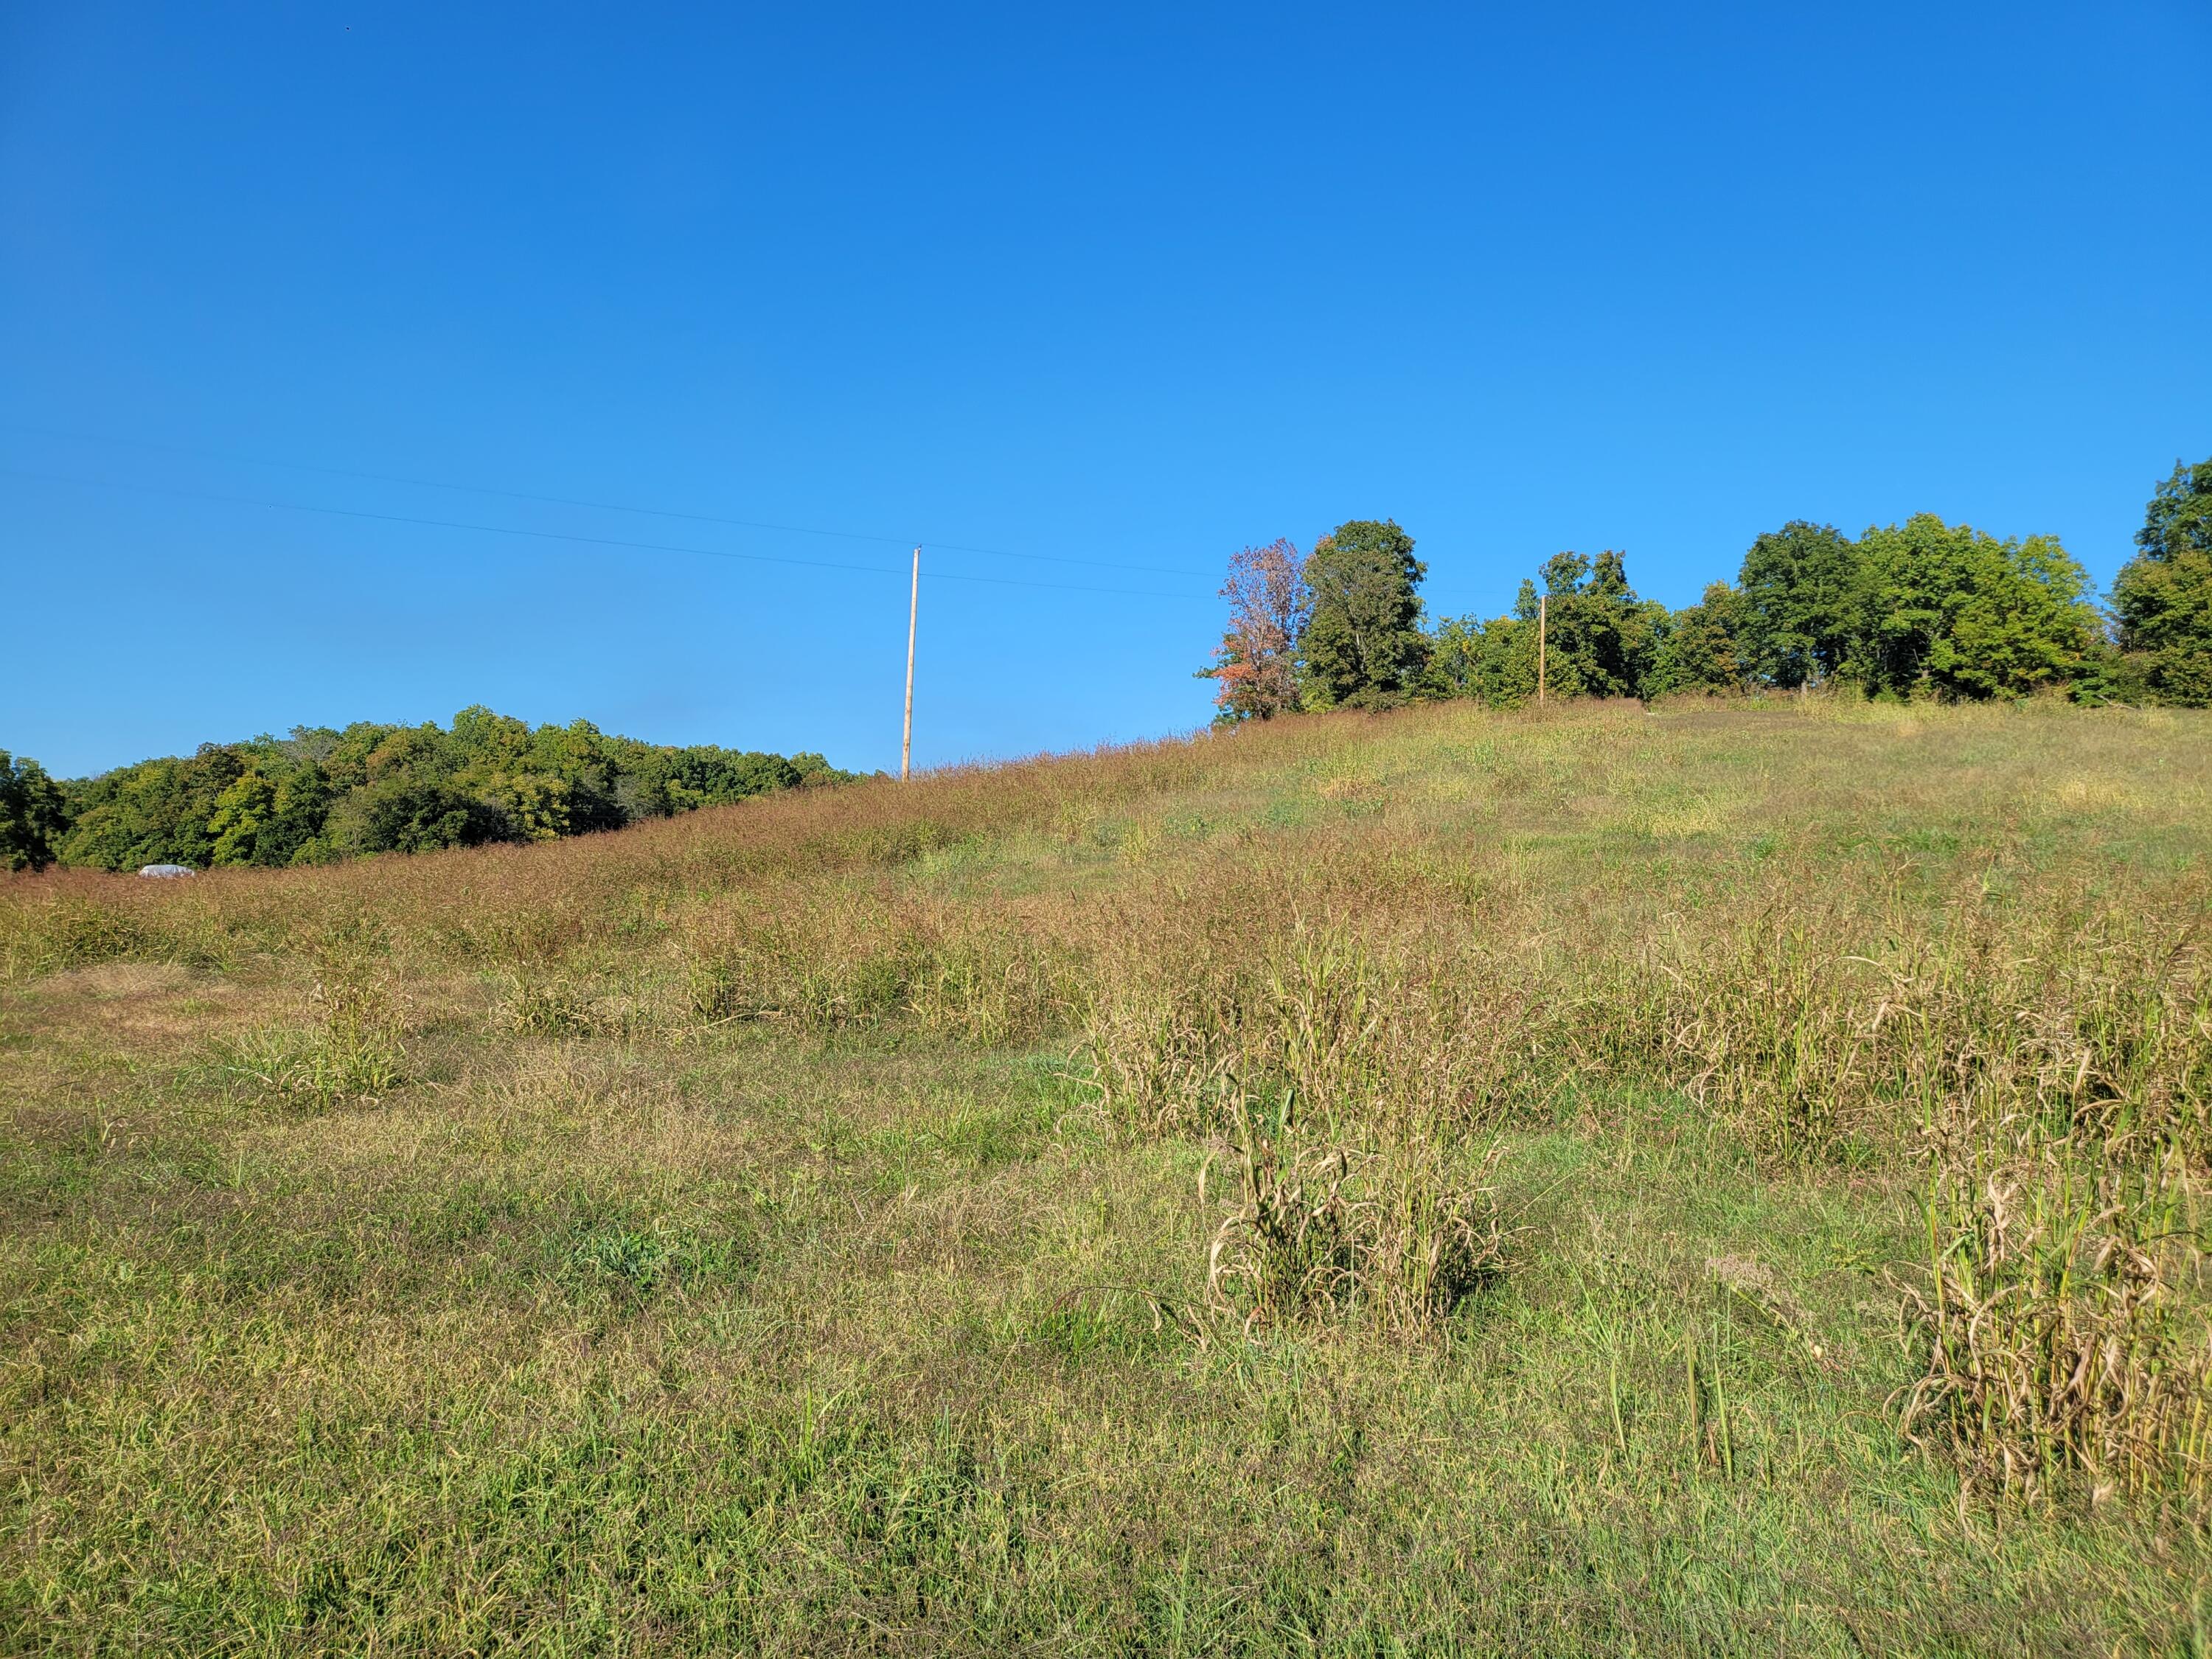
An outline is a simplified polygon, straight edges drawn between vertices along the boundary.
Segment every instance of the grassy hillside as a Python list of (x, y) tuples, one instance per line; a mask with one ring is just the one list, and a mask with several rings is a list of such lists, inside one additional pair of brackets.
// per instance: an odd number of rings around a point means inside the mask
[(585, 840), (156, 883), (62, 871), (0, 887), (0, 1644), (61, 1652), (2171, 1653), (2211, 1643), (2212, 1382), (2200, 1183), (2212, 1167), (2212, 721), (2174, 713), (1826, 707), (1766, 711), (1583, 707), (1548, 717), (1445, 708), (1285, 722), (1194, 742), (765, 799)]

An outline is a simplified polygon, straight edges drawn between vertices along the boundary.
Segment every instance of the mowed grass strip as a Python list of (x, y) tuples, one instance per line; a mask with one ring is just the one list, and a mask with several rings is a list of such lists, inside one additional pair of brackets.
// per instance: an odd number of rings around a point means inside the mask
[[(2212, 724), (2119, 711), (1838, 708), (1581, 710), (1545, 720), (1453, 709), (1295, 722), (1229, 737), (775, 800), (578, 842), (165, 884), (65, 874), (0, 885), (0, 1638), (19, 1652), (2172, 1653), (2206, 1641), (2205, 1445), (2189, 1420), (2207, 1302), (2200, 1198), (2212, 1037), (2203, 963)], [(1907, 1410), (1971, 1355), (1925, 1309), (1965, 1281), (2027, 1312), (2014, 1346), (2108, 1321), (2118, 1379), (2155, 1358), (2163, 1393), (2087, 1397), (2011, 1370), (2007, 1417)], [(1338, 1193), (1343, 1258), (1264, 1310), (1208, 1267), (1255, 1165), (1320, 1170), (1338, 1150), (1373, 1180)], [(1420, 1225), (1479, 1193), (1498, 1257), (1459, 1277), (1420, 1276)], [(2060, 1206), (2090, 1194), (2074, 1250), (1987, 1210), (1992, 1193)], [(2094, 1257), (2110, 1239), (2156, 1255), (2156, 1296), (2138, 1306)]]

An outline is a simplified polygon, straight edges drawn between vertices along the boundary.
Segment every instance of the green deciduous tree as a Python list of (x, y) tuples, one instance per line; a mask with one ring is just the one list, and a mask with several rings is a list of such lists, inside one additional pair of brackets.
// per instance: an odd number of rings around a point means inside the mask
[(1545, 612), (1544, 689), (1552, 698), (1651, 696), (1668, 668), (1668, 643), (1674, 623), (1662, 605), (1638, 598), (1628, 580), (1622, 555), (1608, 551), (1595, 558), (1570, 552), (1554, 556), (1541, 567), (1542, 594), (1534, 580), (1523, 580), (1512, 614), (1486, 622), (1472, 616), (1446, 619), (1432, 635), (1422, 688), (1425, 696), (1474, 698), (1495, 707), (1518, 707), (1534, 701), (1538, 688), (1540, 610)]
[(63, 791), (34, 760), (14, 757), (0, 750), (0, 867), (11, 872), (43, 869), (54, 861), (69, 824), (67, 805)]
[(1742, 658), (1743, 595), (1723, 581), (1709, 585), (1698, 604), (1674, 613), (1668, 619), (1644, 693), (1645, 696), (1679, 693), (1723, 693), (1743, 690), (1748, 678)]
[(1832, 527), (1796, 520), (1755, 539), (1740, 569), (1740, 654), (1747, 677), (1785, 690), (1833, 678), (1841, 672), (1863, 627), (1866, 606), (1862, 563), (1856, 545)]
[(511, 837), (507, 815), (495, 805), (435, 778), (391, 774), (349, 794), (331, 814), (326, 830), (334, 850), (343, 857), (387, 852), (415, 853), (442, 848), (474, 846)]
[(633, 820), (740, 799), (765, 791), (847, 778), (817, 754), (787, 757), (703, 746), (678, 749), (609, 736), (587, 721), (538, 727), (474, 707), (457, 714), (451, 729), (357, 723), (344, 729), (295, 728), (289, 739), (259, 737), (241, 744), (205, 746), (192, 758), (152, 760), (74, 785), (78, 815), (60, 849), (64, 862), (120, 870), (158, 861), (204, 866), (308, 864), (348, 855), (508, 840), (543, 840), (613, 828)]
[(236, 746), (204, 744), (191, 757), (159, 757), (76, 785), (75, 822), (60, 851), (63, 863), (118, 870), (134, 869), (149, 863), (173, 862), (203, 869), (213, 863), (218, 834), (213, 824), (221, 797), (247, 769), (247, 757)]
[(1869, 529), (1858, 541), (1865, 594), (1863, 624), (1844, 672), (1861, 680), (1873, 695), (1974, 699), (2021, 696), (2072, 679), (2090, 659), (2100, 633), (2085, 572), (2051, 537), (2001, 541), (1965, 526), (1950, 526), (1934, 514), (1918, 514), (1897, 526)]
[(849, 775), (830, 767), (820, 755), (804, 753), (789, 757), (702, 745), (684, 748), (659, 747), (626, 761), (617, 788), (620, 803), (629, 817), (662, 817), (708, 806), (729, 805), (760, 793), (839, 780)]
[(1407, 702), (1419, 693), (1429, 642), (1421, 627), (1422, 606), (1417, 590), (1426, 568), (1413, 557), (1415, 542), (1394, 521), (1347, 520), (1315, 545), (1303, 572), (1312, 595), (1312, 608), (1302, 642), (1302, 698), (1306, 708), (1389, 708)]
[[(1559, 696), (1642, 696), (1657, 658), (1668, 617), (1663, 606), (1639, 599), (1627, 580), (1623, 554), (1607, 550), (1594, 560), (1578, 553), (1561, 552), (1546, 562), (1540, 571), (1547, 599), (1547, 690)], [(1534, 591), (1525, 583), (1518, 610), (1535, 618)]]
[(1485, 649), (1485, 624), (1477, 615), (1441, 618), (1431, 631), (1424, 672), (1423, 696), (1434, 700), (1470, 698), (1477, 696)]
[(246, 865), (278, 860), (257, 856), (275, 817), (277, 785), (258, 767), (251, 764), (218, 795), (209, 827), (215, 836), (210, 860), (215, 865)]
[(328, 775), (318, 762), (307, 758), (283, 774), (276, 787), (272, 822), (256, 842), (262, 861), (270, 864), (310, 864), (323, 861), (331, 853), (324, 833), (333, 794)]
[(2212, 705), (2212, 459), (2190, 465), (2178, 464), (2172, 476), (2159, 486), (2148, 507), (2145, 524), (2136, 538), (2140, 552), (2118, 573), (2112, 592), (2121, 648), (2134, 675), (2154, 700), (2190, 707)]
[(1468, 698), (1498, 708), (1518, 707), (1534, 700), (1537, 681), (1534, 623), (1513, 615), (1485, 622), (1473, 614), (1443, 620), (1435, 630), (1423, 681), (1423, 696), (1436, 699)]

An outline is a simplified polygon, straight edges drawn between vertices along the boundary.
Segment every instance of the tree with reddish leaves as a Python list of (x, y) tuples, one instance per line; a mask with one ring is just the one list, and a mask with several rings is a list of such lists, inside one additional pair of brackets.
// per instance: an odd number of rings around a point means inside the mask
[(1299, 699), (1297, 652), (1312, 608), (1312, 595), (1303, 574), (1303, 556), (1286, 538), (1263, 547), (1247, 547), (1232, 556), (1221, 596), (1230, 602), (1230, 622), (1212, 664), (1199, 676), (1218, 681), (1216, 725), (1231, 725), (1296, 710)]

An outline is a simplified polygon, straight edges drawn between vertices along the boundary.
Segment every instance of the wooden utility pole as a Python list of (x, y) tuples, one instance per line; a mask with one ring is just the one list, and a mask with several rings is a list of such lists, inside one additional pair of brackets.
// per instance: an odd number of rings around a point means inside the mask
[(916, 624), (918, 615), (919, 573), (921, 549), (918, 545), (914, 550), (910, 604), (902, 756), (901, 781), (907, 781), (910, 772), (914, 676)]
[(1540, 707), (1546, 702), (1547, 683), (1547, 647), (1548, 594), (1540, 595), (1539, 672), (1539, 702)]

